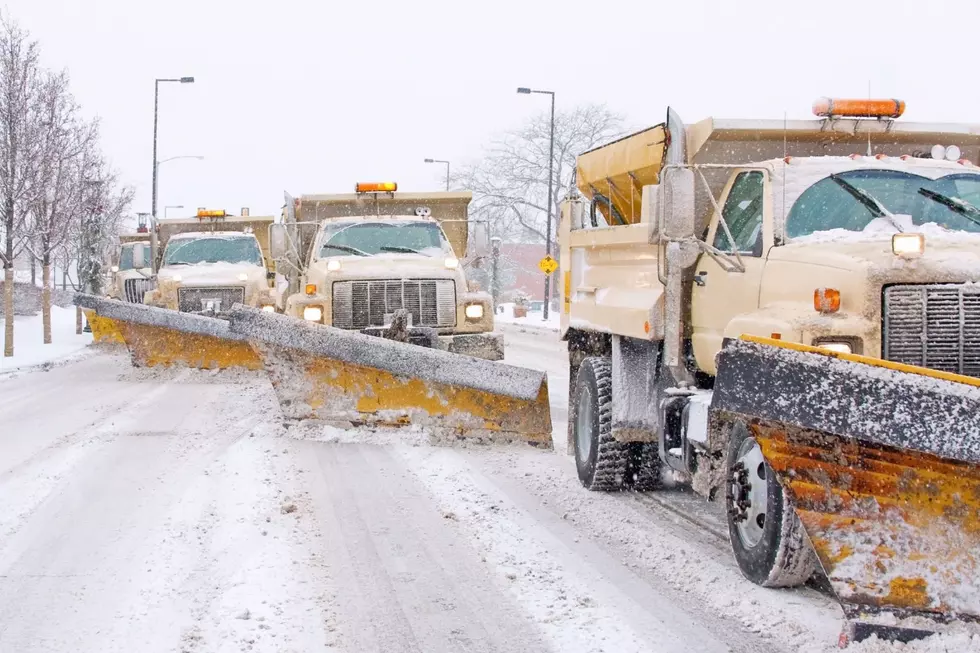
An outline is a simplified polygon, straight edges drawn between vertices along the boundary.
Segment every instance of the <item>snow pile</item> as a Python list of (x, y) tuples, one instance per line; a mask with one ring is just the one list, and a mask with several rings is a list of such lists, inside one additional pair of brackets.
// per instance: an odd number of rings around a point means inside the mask
[(498, 310), (503, 308), (503, 313), (499, 312), (495, 314), (494, 318), (496, 322), (501, 323), (514, 324), (527, 327), (554, 331), (558, 331), (560, 327), (560, 311), (550, 311), (547, 322), (543, 318), (543, 313), (539, 311), (535, 312), (528, 311), (527, 315), (523, 317), (515, 317), (514, 314), (515, 303), (498, 304)]
[(812, 244), (834, 242), (862, 242), (882, 240), (890, 240), (892, 235), (899, 232), (894, 223), (898, 223), (904, 233), (922, 233), (928, 240), (952, 241), (980, 245), (980, 234), (960, 231), (953, 231), (945, 228), (936, 223), (914, 224), (910, 215), (896, 214), (893, 221), (886, 217), (873, 218), (862, 231), (854, 231), (841, 228), (815, 232), (790, 239), (792, 244)]
[(14, 341), (14, 356), (10, 358), (0, 356), (0, 373), (47, 364), (73, 357), (86, 347), (92, 340), (91, 333), (76, 334), (76, 313), (74, 308), (63, 308), (54, 305), (51, 310), (52, 334), (52, 344), (43, 344), (43, 335), (42, 316), (15, 316)]

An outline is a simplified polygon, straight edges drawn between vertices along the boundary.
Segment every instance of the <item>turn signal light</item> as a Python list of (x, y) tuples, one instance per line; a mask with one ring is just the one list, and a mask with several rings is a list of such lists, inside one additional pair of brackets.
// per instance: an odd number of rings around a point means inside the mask
[(306, 284), (305, 287), (305, 293), (308, 295), (315, 295), (317, 290), (316, 284)]
[(906, 106), (904, 101), (896, 99), (855, 99), (821, 98), (813, 102), (813, 113), (820, 117), (854, 117), (877, 118), (898, 118), (903, 114)]
[(815, 310), (821, 313), (829, 314), (838, 312), (841, 304), (840, 291), (836, 289), (828, 288), (819, 288), (814, 291), (813, 301)]
[(397, 191), (397, 183), (393, 182), (383, 182), (379, 183), (357, 183), (355, 187), (355, 192), (358, 193), (381, 192), (393, 192)]

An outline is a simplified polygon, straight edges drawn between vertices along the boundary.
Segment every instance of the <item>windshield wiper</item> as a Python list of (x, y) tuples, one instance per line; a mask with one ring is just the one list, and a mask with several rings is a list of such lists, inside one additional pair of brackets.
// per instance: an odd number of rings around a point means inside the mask
[(947, 196), (920, 186), (918, 193), (934, 201), (943, 205), (966, 218), (980, 227), (980, 209), (962, 199), (954, 197)]
[(384, 246), (379, 249), (382, 251), (396, 252), (411, 253), (418, 254), (426, 256), (431, 256), (428, 254), (426, 254), (418, 250), (406, 247), (396, 246)]
[(835, 173), (830, 175), (830, 178), (870, 211), (875, 218), (884, 217), (900, 232), (904, 232), (904, 230), (895, 217), (881, 202), (864, 190), (855, 186)]
[(351, 253), (356, 255), (363, 256), (371, 256), (368, 253), (356, 248), (344, 245), (333, 244), (329, 243), (325, 243), (321, 249), (326, 248), (330, 248)]

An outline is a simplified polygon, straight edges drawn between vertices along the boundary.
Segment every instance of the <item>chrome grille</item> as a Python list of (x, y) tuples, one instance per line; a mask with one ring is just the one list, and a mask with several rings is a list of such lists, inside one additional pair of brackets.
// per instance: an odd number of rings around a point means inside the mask
[(442, 327), (453, 327), (456, 321), (455, 283), (451, 280), (373, 280), (368, 281), (336, 282), (332, 284), (333, 313), (332, 318), (333, 326), (346, 329), (359, 329), (374, 326), (384, 326), (386, 316), (404, 307), (411, 315), (413, 326)]
[(244, 303), (244, 287), (199, 287), (197, 288), (178, 288), (178, 294), (179, 312), (199, 312), (204, 310), (209, 301), (220, 301), (218, 312), (228, 312), (234, 303)]
[(883, 350), (883, 357), (888, 360), (945, 371), (980, 377), (980, 286), (953, 284), (935, 284), (931, 285), (900, 285), (887, 287), (884, 291)]
[(142, 304), (144, 299), (145, 293), (155, 288), (155, 284), (153, 279), (135, 278), (124, 280), (124, 301), (131, 303), (138, 303)]

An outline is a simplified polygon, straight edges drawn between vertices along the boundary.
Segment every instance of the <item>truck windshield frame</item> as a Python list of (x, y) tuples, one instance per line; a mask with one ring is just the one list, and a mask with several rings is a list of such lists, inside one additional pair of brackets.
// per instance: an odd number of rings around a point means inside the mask
[(975, 207), (980, 201), (980, 174), (969, 172), (948, 174), (934, 179), (910, 172), (881, 168), (863, 168), (839, 173), (821, 179), (805, 190), (793, 205), (786, 219), (786, 234), (790, 240), (815, 233), (839, 229), (861, 232), (880, 215), (840, 184), (840, 180), (864, 192), (893, 214), (911, 216), (913, 225), (935, 224), (948, 230), (980, 233), (980, 224), (962, 211), (930, 198), (930, 192)]
[[(127, 271), (135, 269), (133, 265), (133, 251), (139, 244), (125, 245), (120, 248), (120, 258), (118, 267), (120, 271)], [(142, 244), (144, 251), (144, 260), (147, 264), (144, 266), (149, 269), (149, 262), (151, 257), (149, 244)]]
[(264, 262), (259, 244), (254, 237), (247, 236), (233, 237), (203, 236), (199, 238), (185, 238), (172, 241), (167, 245), (163, 265), (192, 265), (212, 263), (247, 264), (263, 266)]
[(422, 220), (380, 220), (372, 219), (355, 222), (345, 222), (337, 224), (326, 223), (321, 230), (319, 245), (317, 249), (319, 259), (347, 256), (375, 256), (381, 254), (402, 254), (428, 257), (454, 254), (452, 248), (439, 223)]

